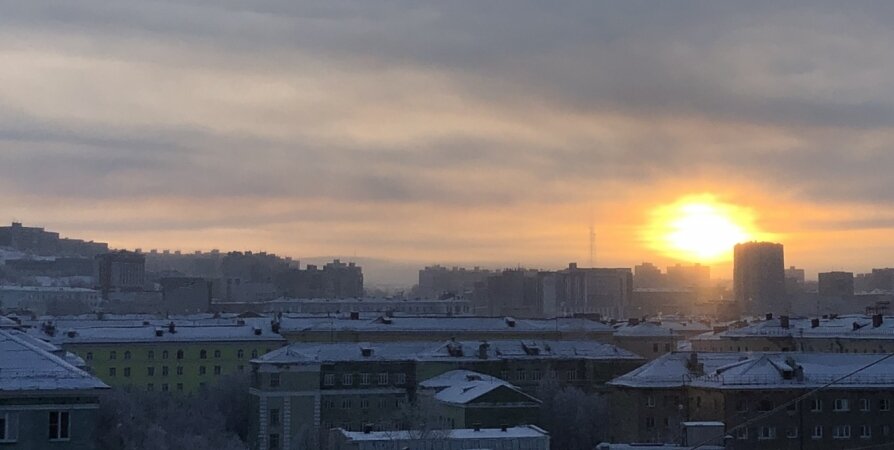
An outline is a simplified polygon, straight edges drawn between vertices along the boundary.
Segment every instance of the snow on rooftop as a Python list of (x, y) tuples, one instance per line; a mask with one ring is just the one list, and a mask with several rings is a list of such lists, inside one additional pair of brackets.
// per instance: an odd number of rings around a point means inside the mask
[(0, 329), (0, 393), (7, 391), (39, 391), (84, 390), (103, 389), (108, 387), (93, 376), (34, 344), (32, 340), (21, 335)]
[(856, 388), (894, 386), (894, 360), (889, 359), (842, 379), (845, 376), (881, 359), (885, 355), (869, 354), (844, 354), (787, 352), (781, 353), (704, 353), (680, 352), (665, 355), (629, 373), (612, 380), (609, 384), (622, 387), (657, 388), (676, 387), (686, 385), (716, 388), (750, 389), (799, 388), (814, 388), (835, 381), (838, 388)]
[(267, 327), (247, 324), (243, 325), (213, 325), (183, 326), (175, 324), (173, 334), (167, 325), (163, 326), (154, 324), (135, 326), (115, 326), (80, 328), (64, 328), (57, 324), (54, 336), (47, 335), (42, 329), (34, 328), (29, 331), (57, 345), (127, 342), (153, 343), (166, 342), (200, 342), (223, 341), (271, 341), (286, 342), (279, 334), (273, 333), (268, 322)]
[[(508, 427), (505, 431), (498, 428), (460, 429), (430, 431), (430, 438), (456, 440), (479, 439), (493, 439), (546, 438), (549, 434), (541, 428), (531, 425), (526, 426)], [(394, 431), (371, 431), (367, 433), (361, 431), (357, 432), (347, 431), (340, 428), (334, 430), (346, 438), (353, 441), (411, 441), (420, 440), (420, 434), (425, 439), (424, 434), (414, 430)]]
[(349, 342), (329, 343), (296, 343), (273, 351), (254, 360), (255, 363), (287, 364), (292, 363), (317, 363), (335, 361), (374, 360), (403, 360), (407, 361), (434, 360), (524, 359), (528, 358), (551, 359), (642, 360), (639, 356), (613, 345), (590, 341), (536, 341), (537, 346), (532, 346), (532, 341), (510, 340), (494, 340), (485, 342), (479, 341), (417, 341), (379, 342), (361, 345)]
[(466, 404), (492, 391), (503, 388), (513, 390), (526, 397), (532, 402), (539, 403), (537, 399), (525, 394), (508, 382), (495, 377), (467, 370), (453, 370), (424, 381), (419, 385), (423, 389), (430, 389), (436, 391), (433, 397), (438, 401), (456, 404)]

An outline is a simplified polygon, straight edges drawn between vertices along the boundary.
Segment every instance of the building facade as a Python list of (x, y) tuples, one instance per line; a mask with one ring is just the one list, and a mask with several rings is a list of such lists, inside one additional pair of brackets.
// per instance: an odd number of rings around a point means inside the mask
[(763, 242), (751, 242), (736, 245), (734, 249), (734, 292), (735, 300), (744, 314), (761, 315), (768, 313), (788, 313), (788, 308), (785, 281), (784, 249), (782, 244)]

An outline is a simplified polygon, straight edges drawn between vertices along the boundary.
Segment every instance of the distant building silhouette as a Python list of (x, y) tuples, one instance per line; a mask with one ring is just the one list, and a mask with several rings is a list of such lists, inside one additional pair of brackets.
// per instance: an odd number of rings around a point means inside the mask
[(634, 266), (633, 284), (635, 288), (661, 288), (666, 287), (666, 278), (659, 268), (653, 264), (648, 262), (643, 262), (642, 264)]
[(141, 254), (122, 250), (99, 255), (95, 257), (96, 264), (96, 282), (104, 298), (108, 298), (111, 292), (143, 291), (145, 283), (145, 257)]
[(449, 268), (438, 265), (424, 267), (418, 273), (418, 284), (414, 290), (414, 295), (423, 298), (438, 298), (444, 295), (463, 296), (473, 291), (476, 283), (482, 282), (496, 273), (490, 270), (486, 270), (475, 267), (471, 269), (456, 267)]
[(782, 244), (765, 242), (751, 242), (736, 245), (734, 249), (734, 291), (735, 299), (741, 310), (747, 314), (764, 314), (768, 312), (787, 312), (789, 307), (785, 287), (784, 248)]
[(805, 270), (791, 266), (787, 269), (785, 269), (785, 277), (786, 293), (789, 295), (796, 295), (805, 291)]
[(828, 272), (819, 274), (818, 290), (819, 296), (837, 296), (841, 297), (848, 296), (853, 296), (855, 292), (854, 281), (854, 274), (850, 272)]
[(0, 227), (0, 246), (12, 248), (24, 252), (47, 256), (70, 256), (91, 258), (99, 254), (108, 252), (108, 244), (75, 239), (60, 238), (60, 234), (56, 232), (49, 232), (39, 227), (26, 227), (18, 222), (13, 222), (9, 227)]
[(695, 264), (687, 267), (676, 263), (676, 266), (667, 266), (667, 286), (673, 288), (692, 288), (705, 287), (710, 284), (710, 267), (705, 265)]

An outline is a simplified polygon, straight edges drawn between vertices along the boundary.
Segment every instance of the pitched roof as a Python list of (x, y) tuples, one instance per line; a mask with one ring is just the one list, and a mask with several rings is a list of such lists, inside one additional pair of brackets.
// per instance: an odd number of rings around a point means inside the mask
[(22, 335), (0, 330), (0, 394), (7, 391), (46, 391), (103, 389), (108, 387), (98, 379), (33, 343)]

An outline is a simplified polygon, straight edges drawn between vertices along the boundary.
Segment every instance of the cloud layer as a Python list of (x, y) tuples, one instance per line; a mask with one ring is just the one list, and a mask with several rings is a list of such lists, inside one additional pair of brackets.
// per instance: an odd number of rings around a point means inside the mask
[[(598, 225), (600, 262), (619, 265), (653, 257), (636, 236), (651, 207), (687, 194), (709, 192), (756, 210), (764, 228), (785, 238), (792, 263), (832, 269), (845, 259), (857, 269), (884, 264), (882, 253), (894, 243), (877, 234), (892, 227), (894, 91), (892, 6), (877, 3), (767, 2), (509, 2), (271, 1), (258, 5), (235, 1), (152, 2), (87, 0), (80, 2), (0, 2), (0, 206), (12, 217), (131, 247), (262, 248), (295, 255), (355, 254), (426, 261), (492, 261), (547, 265), (585, 257), (590, 220)], [(842, 251), (864, 253), (866, 258), (840, 257)]]

